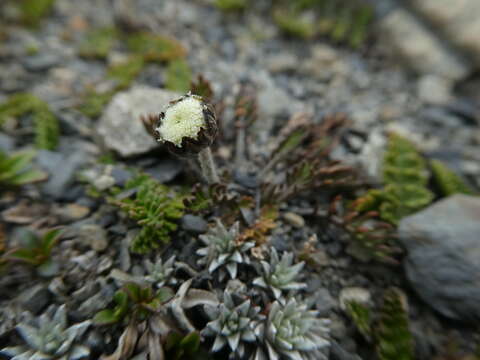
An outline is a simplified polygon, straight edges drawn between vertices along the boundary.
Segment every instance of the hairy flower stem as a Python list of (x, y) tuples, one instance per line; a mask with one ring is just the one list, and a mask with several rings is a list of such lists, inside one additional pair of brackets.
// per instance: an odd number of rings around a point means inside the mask
[(216, 169), (210, 147), (208, 147), (199, 152), (198, 157), (203, 174), (209, 184), (214, 184), (220, 182)]

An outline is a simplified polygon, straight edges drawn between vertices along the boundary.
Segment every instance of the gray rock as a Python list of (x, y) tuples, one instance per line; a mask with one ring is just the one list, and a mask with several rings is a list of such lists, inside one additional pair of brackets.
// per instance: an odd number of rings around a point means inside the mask
[(74, 181), (76, 172), (85, 162), (85, 155), (81, 152), (63, 153), (44, 150), (40, 150), (37, 155), (37, 161), (40, 166), (49, 173), (48, 181), (42, 184), (42, 188), (43, 192), (55, 198), (60, 199), (64, 197), (70, 186)]
[(330, 352), (330, 359), (333, 360), (361, 360), (360, 356), (356, 354), (353, 354), (342, 348), (336, 341), (332, 341), (331, 343)]
[(3, 133), (0, 133), (0, 150), (2, 151), (9, 152), (13, 150), (14, 148), (15, 142), (13, 138)]
[(111, 176), (114, 178), (116, 187), (117, 186), (124, 187), (127, 182), (134, 176), (131, 172), (124, 169), (120, 167), (114, 167), (111, 172)]
[(183, 168), (183, 161), (179, 159), (167, 158), (162, 160), (156, 165), (145, 169), (145, 172), (153, 176), (157, 180), (162, 183), (166, 183), (171, 181), (178, 175), (179, 175)]
[(316, 290), (314, 295), (316, 300), (315, 303), (315, 308), (319, 313), (320, 316), (328, 316), (332, 309), (333, 309), (337, 306), (337, 302), (335, 300), (332, 296), (327, 288), (322, 287)]
[(39, 314), (45, 307), (50, 301), (51, 297), (51, 293), (49, 291), (45, 286), (41, 284), (37, 284), (32, 288), (28, 288), (24, 293), (20, 294), (19, 298), (21, 299), (21, 303), (24, 308), (34, 314)]
[(417, 89), (419, 98), (424, 102), (430, 104), (440, 105), (444, 105), (452, 100), (452, 82), (447, 79), (434, 75), (424, 75), (419, 79), (418, 84), (418, 89)]
[(181, 223), (181, 225), (183, 229), (189, 232), (196, 233), (204, 233), (206, 232), (208, 227), (208, 223), (201, 217), (189, 214), (182, 216)]
[(305, 221), (303, 217), (293, 212), (287, 212), (283, 214), (283, 217), (286, 222), (296, 228), (303, 228), (305, 225)]
[(480, 2), (477, 0), (457, 0), (452, 8), (452, 2), (448, 0), (409, 0), (415, 10), (421, 12), (430, 22), (435, 24), (438, 28), (448, 39), (452, 44), (470, 52), (477, 60), (480, 59), (480, 43), (478, 40), (478, 34), (480, 34), (480, 23), (478, 20), (480, 17)]
[(407, 250), (408, 255), (404, 262), (407, 277), (415, 290), (423, 300), (444, 316), (457, 320), (471, 322), (480, 321), (480, 244), (479, 240), (480, 228), (480, 198), (463, 195), (454, 195), (437, 203), (418, 213), (402, 219), (398, 229), (401, 242)]
[(355, 302), (364, 305), (369, 305), (371, 301), (371, 294), (367, 289), (359, 287), (351, 287), (342, 289), (339, 295), (340, 308), (345, 311), (349, 302)]
[(177, 93), (168, 91), (144, 86), (137, 86), (128, 91), (117, 94), (106, 108), (97, 128), (98, 132), (105, 143), (106, 147), (117, 152), (122, 156), (126, 157), (138, 155), (145, 153), (157, 147), (159, 144), (146, 132), (140, 119), (141, 115), (155, 114), (161, 112), (168, 103), (168, 102), (181, 96)]
[(467, 64), (445, 48), (442, 44), (440, 40), (412, 15), (405, 10), (398, 8), (383, 18), (380, 23), (380, 30), (385, 44), (394, 48), (409, 64), (412, 68), (421, 73), (428, 74), (436, 74), (452, 80), (458, 80), (463, 78), (470, 72), (471, 68)]
[(84, 244), (88, 244), (91, 248), (97, 252), (101, 252), (105, 250), (108, 246), (107, 231), (98, 225), (92, 224), (85, 224), (81, 225), (77, 231), (77, 238), (80, 243)]
[(50, 53), (42, 53), (32, 56), (24, 57), (22, 62), (25, 68), (29, 71), (44, 71), (49, 69), (59, 64), (61, 60), (57, 55)]

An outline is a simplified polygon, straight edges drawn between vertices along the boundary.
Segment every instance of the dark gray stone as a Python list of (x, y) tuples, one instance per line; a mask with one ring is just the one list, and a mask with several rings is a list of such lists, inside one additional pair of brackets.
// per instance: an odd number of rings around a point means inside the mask
[(0, 134), (0, 150), (2, 151), (9, 152), (13, 150), (14, 148), (15, 142), (13, 138), (5, 134), (1, 133)]
[(333, 341), (331, 342), (330, 353), (330, 359), (333, 360), (361, 360), (360, 356), (356, 354), (353, 354), (342, 348), (337, 342)]
[(183, 216), (181, 220), (181, 224), (183, 229), (189, 232), (196, 233), (204, 233), (206, 232), (208, 227), (208, 223), (201, 217), (193, 215), (188, 214)]
[(111, 176), (114, 178), (116, 187), (117, 186), (124, 187), (125, 185), (133, 176), (131, 172), (124, 169), (120, 167), (114, 167), (111, 172)]
[(154, 166), (145, 169), (145, 172), (151, 175), (157, 180), (162, 183), (166, 183), (173, 180), (177, 175), (179, 175), (183, 168), (183, 161), (179, 159), (168, 158), (162, 159), (159, 163)]
[(75, 173), (85, 161), (84, 153), (80, 152), (75, 152), (68, 154), (44, 150), (38, 151), (37, 159), (38, 165), (48, 172), (49, 177), (47, 182), (43, 183), (42, 188), (44, 193), (57, 199), (61, 199), (66, 196), (70, 186), (71, 186), (75, 179)]
[(51, 295), (50, 291), (42, 284), (38, 284), (32, 288), (28, 288), (25, 292), (20, 295), (21, 302), (24, 308), (34, 314), (39, 314), (45, 307), (50, 301)]
[(319, 316), (328, 316), (331, 311), (337, 306), (337, 302), (332, 296), (327, 288), (321, 287), (316, 290), (314, 295), (316, 299), (315, 305), (315, 309), (319, 312)]
[(49, 69), (59, 64), (61, 60), (57, 55), (50, 53), (45, 53), (39, 54), (33, 56), (25, 57), (23, 60), (23, 64), (25, 68), (29, 71), (44, 71)]
[(409, 254), (404, 262), (406, 274), (411, 284), (422, 299), (442, 315), (457, 320), (469, 322), (479, 322), (480, 316), (480, 197), (475, 197), (463, 195), (454, 195), (437, 203), (418, 213), (405, 218), (401, 222), (399, 226), (399, 238)]

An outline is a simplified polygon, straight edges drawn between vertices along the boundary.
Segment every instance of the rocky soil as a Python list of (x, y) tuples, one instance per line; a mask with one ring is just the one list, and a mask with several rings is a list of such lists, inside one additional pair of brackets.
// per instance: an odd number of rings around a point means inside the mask
[[(255, 11), (224, 13), (205, 0), (116, 0), (56, 0), (51, 14), (32, 30), (15, 22), (15, 6), (3, 6), (6, 37), (0, 41), (0, 105), (16, 93), (30, 92), (47, 102), (60, 123), (59, 145), (53, 150), (37, 150), (34, 164), (49, 174), (46, 181), (3, 191), (0, 198), (0, 250), (15, 248), (24, 229), (63, 228), (61, 239), (51, 255), (58, 267), (51, 276), (41, 276), (34, 268), (15, 263), (0, 274), (0, 348), (23, 343), (14, 327), (29, 317), (38, 317), (52, 305), (66, 307), (70, 324), (90, 320), (97, 312), (110, 306), (113, 294), (125, 281), (124, 275), (141, 276), (146, 273), (145, 258), (167, 260), (174, 254), (179, 262), (194, 266), (198, 235), (206, 232), (214, 218), (191, 213), (182, 217), (171, 243), (160, 251), (143, 256), (129, 252), (129, 244), (139, 228), (113, 205), (94, 195), (92, 189), (108, 192), (132, 179), (131, 168), (143, 170), (164, 185), (191, 187), (198, 179), (196, 167), (169, 154), (148, 135), (138, 119), (143, 114), (162, 111), (166, 104), (181, 94), (167, 87), (167, 66), (157, 62), (147, 63), (129, 86), (113, 95), (96, 119), (79, 110), (87, 91), (105, 92), (117, 86), (107, 75), (108, 68), (129, 58), (122, 43), (111, 49), (105, 59), (92, 59), (79, 56), (79, 47), (90, 29), (115, 26), (127, 29), (143, 29), (176, 39), (187, 51), (186, 60), (194, 75), (203, 75), (211, 83), (216, 99), (221, 100), (223, 134), (214, 152), (221, 172), (243, 170), (234, 190), (248, 185), (276, 144), (276, 136), (291, 117), (305, 112), (317, 124), (328, 114), (342, 112), (350, 121), (331, 157), (355, 168), (362, 181), (374, 186), (381, 183), (381, 164), (390, 131), (410, 139), (426, 159), (440, 159), (478, 192), (480, 185), (480, 85), (476, 73), (479, 67), (480, 47), (473, 34), (478, 34), (480, 9), (475, 1), (462, 0), (455, 15), (449, 1), (421, 0), (402, 4), (372, 1), (378, 17), (365, 46), (357, 50), (336, 44), (325, 38), (297, 39), (282, 34), (269, 17), (267, 2), (256, 5)], [(386, 288), (398, 287), (408, 300), (407, 312), (417, 360), (473, 359), (479, 343), (480, 296), (479, 271), (480, 197), (456, 194), (400, 221), (397, 237), (404, 254), (394, 266), (366, 260), (351, 247), (349, 235), (312, 213), (311, 199), (299, 198), (282, 204), (275, 228), (268, 234), (269, 244), (278, 250), (299, 253), (308, 239), (315, 238), (315, 266), (305, 265), (301, 278), (307, 285), (301, 297), (323, 317), (330, 319), (329, 360), (374, 359), (377, 353), (372, 340), (362, 336), (344, 307), (348, 298), (378, 309)], [(243, 169), (235, 169), (234, 102), (242, 83), (254, 86), (258, 102), (258, 117), (248, 152), (253, 160)], [(8, 118), (0, 135), (0, 150), (9, 153), (33, 147), (33, 120), (28, 116)], [(91, 325), (80, 344), (91, 349), (91, 359), (114, 352), (122, 327), (111, 330)], [(195, 286), (205, 283), (196, 277)], [(324, 202), (322, 211), (327, 211), (329, 204)]]

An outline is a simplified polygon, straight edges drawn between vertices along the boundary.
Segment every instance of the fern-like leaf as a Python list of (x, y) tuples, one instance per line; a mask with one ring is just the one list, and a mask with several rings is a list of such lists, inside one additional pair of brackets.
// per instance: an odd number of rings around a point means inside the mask
[(409, 329), (409, 322), (406, 296), (398, 289), (392, 287), (385, 292), (383, 301), (383, 305), (380, 311), (380, 318), (375, 331), (377, 342), (377, 353), (380, 360), (414, 360), (413, 343), (412, 335)]
[(51, 150), (55, 149), (59, 140), (59, 127), (58, 120), (49, 107), (48, 104), (32, 94), (26, 93), (17, 93), (19, 94), (12, 95), (4, 104), (0, 105), (0, 126), (9, 118), (22, 116), (28, 114), (32, 114), (35, 126), (35, 142), (37, 148)]
[(177, 225), (176, 221), (183, 216), (184, 212), (183, 196), (176, 193), (168, 187), (159, 183), (146, 175), (140, 175), (133, 179), (126, 185), (127, 189), (136, 189), (136, 192), (132, 198), (127, 198), (120, 200), (114, 200), (114, 204), (118, 205), (130, 218), (134, 220), (142, 227), (139, 234), (134, 238), (131, 247), (132, 251), (138, 253), (145, 253), (154, 249), (170, 241), (170, 234), (177, 229)]
[(459, 193), (463, 194), (467, 194), (471, 195), (474, 194), (473, 190), (456, 174), (445, 165), (445, 164), (438, 160), (431, 160), (430, 165), (434, 181), (443, 196), (448, 196)]

